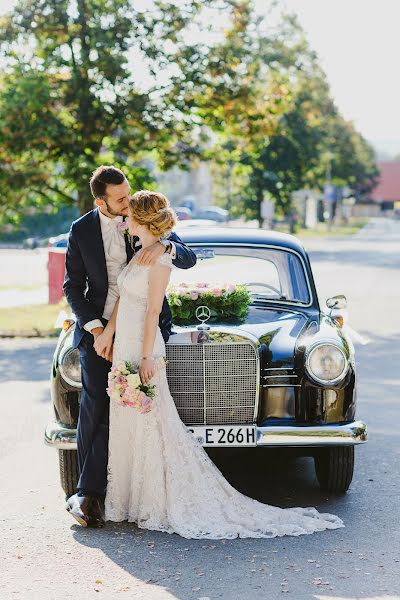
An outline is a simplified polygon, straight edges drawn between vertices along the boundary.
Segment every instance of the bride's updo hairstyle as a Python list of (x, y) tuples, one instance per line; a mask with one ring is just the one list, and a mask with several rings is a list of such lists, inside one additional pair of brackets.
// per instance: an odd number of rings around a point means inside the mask
[(135, 193), (130, 200), (129, 207), (129, 211), (132, 217), (138, 224), (147, 226), (151, 234), (156, 237), (162, 237), (170, 233), (176, 224), (177, 220), (176, 214), (170, 206), (168, 199), (161, 193), (148, 190), (140, 190)]

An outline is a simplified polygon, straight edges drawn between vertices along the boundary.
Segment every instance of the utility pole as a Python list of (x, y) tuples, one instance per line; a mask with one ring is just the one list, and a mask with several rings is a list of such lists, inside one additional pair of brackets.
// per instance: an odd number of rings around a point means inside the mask
[(329, 152), (327, 163), (326, 172), (326, 182), (324, 186), (324, 197), (328, 207), (328, 230), (331, 231), (332, 226), (333, 222), (334, 210), (334, 205), (336, 198), (336, 191), (334, 186), (331, 181), (331, 163), (332, 157)]

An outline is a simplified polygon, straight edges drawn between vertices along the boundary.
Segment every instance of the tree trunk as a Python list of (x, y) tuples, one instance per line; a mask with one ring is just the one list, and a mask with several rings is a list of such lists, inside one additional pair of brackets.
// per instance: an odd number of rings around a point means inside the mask
[(81, 215), (83, 215), (92, 210), (93, 210), (94, 206), (94, 201), (92, 196), (91, 195), (89, 188), (88, 187), (87, 191), (80, 191), (78, 194), (78, 205), (80, 212)]
[(263, 198), (263, 191), (262, 189), (258, 189), (256, 199), (257, 197), (257, 219), (259, 224), (259, 228), (262, 229), (264, 224), (264, 219), (262, 216), (261, 209)]

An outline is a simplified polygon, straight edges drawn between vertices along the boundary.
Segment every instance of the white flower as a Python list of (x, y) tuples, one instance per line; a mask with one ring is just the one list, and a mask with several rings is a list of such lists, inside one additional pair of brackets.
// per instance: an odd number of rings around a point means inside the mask
[(129, 386), (135, 388), (141, 384), (141, 382), (140, 377), (138, 373), (134, 373), (136, 374), (129, 374), (126, 379)]

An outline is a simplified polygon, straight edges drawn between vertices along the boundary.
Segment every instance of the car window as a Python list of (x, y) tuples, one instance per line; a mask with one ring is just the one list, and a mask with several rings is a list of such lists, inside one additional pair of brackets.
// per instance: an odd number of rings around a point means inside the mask
[(297, 255), (289, 251), (275, 249), (225, 248), (208, 246), (200, 248), (193, 248), (198, 258), (196, 266), (190, 270), (174, 269), (171, 276), (171, 286), (183, 283), (187, 284), (206, 283), (219, 287), (225, 284), (245, 284), (251, 293), (255, 304), (269, 301), (308, 304), (310, 300), (309, 287), (302, 263)]

